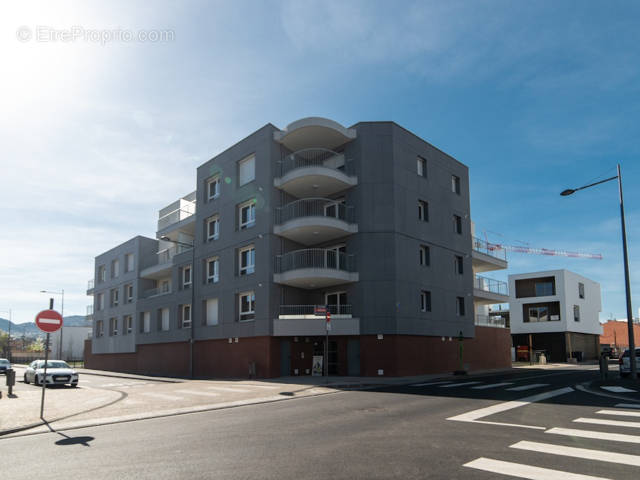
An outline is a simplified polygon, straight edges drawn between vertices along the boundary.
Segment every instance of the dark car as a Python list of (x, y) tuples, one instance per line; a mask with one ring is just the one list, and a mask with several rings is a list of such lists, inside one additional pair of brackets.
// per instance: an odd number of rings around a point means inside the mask
[(11, 365), (9, 361), (6, 359), (2, 359), (4, 358), (0, 359), (0, 373), (6, 374), (6, 371), (10, 369), (11, 369)]

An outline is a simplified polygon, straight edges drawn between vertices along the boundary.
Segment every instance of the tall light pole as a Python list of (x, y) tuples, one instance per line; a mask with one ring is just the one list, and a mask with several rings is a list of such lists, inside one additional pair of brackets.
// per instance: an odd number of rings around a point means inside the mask
[(194, 376), (194, 353), (193, 349), (194, 341), (195, 307), (195, 237), (191, 244), (172, 240), (168, 236), (163, 236), (159, 239), (161, 240), (185, 247), (191, 248), (192, 253), (191, 276), (191, 305), (190, 318), (191, 322), (190, 327), (189, 356), (189, 376), (192, 380)]
[[(64, 320), (64, 288), (60, 291), (53, 291), (41, 290), (40, 293), (56, 294), (61, 295), (61, 315)], [(61, 360), (63, 360), (62, 355), (63, 336), (63, 332), (64, 325), (60, 330), (59, 349), (58, 353)]]
[(627, 320), (631, 375), (634, 380), (637, 379), (637, 371), (633, 322), (632, 302), (631, 297), (627, 246), (623, 194), (620, 163), (617, 166), (617, 175), (588, 185), (573, 189), (567, 189), (561, 192), (561, 196), (567, 196), (584, 189), (617, 179), (618, 183), (620, 210), (622, 239), (624, 267), (626, 299)]

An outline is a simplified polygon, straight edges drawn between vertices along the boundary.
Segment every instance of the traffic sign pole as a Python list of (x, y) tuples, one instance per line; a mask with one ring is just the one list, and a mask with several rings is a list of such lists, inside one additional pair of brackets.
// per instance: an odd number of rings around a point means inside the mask
[[(41, 312), (36, 316), (35, 322), (40, 330), (46, 333), (45, 350), (45, 358), (42, 382), (42, 391), (40, 411), (40, 417), (44, 422), (44, 418), (43, 414), (47, 373), (48, 356), (49, 352), (50, 334), (60, 329), (63, 324), (63, 318), (61, 314), (53, 310), (54, 303), (54, 299), (50, 297), (49, 309)], [(37, 380), (37, 369), (36, 367), (35, 379)]]
[[(44, 372), (42, 380), (42, 390), (40, 412), (40, 418), (44, 421), (43, 413), (44, 405), (45, 394), (46, 382), (46, 378), (48, 358), (48, 351), (49, 347), (50, 333), (47, 332), (46, 336), (45, 347), (45, 355)], [(54, 299), (50, 298), (49, 306), (49, 310), (53, 310), (54, 306)], [(36, 366), (35, 378), (37, 379), (37, 368)], [(36, 322), (38, 321), (39, 315), (36, 320)]]

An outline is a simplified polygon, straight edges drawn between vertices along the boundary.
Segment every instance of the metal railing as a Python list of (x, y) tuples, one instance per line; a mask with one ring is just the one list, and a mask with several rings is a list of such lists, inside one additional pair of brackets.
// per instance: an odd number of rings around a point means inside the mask
[(506, 320), (504, 317), (483, 315), (475, 315), (475, 326), (486, 326), (500, 328), (506, 328)]
[(474, 288), (485, 291), (497, 294), (508, 296), (508, 284), (505, 282), (481, 276), (476, 276), (474, 279)]
[(350, 159), (345, 159), (344, 154), (329, 149), (321, 148), (307, 148), (287, 155), (279, 161), (280, 167), (280, 176), (284, 176), (287, 173), (298, 168), (315, 167), (324, 167), (339, 170), (350, 176), (354, 174), (353, 163)]
[(90, 280), (88, 280), (87, 286), (87, 290), (89, 290), (93, 289), (95, 285), (95, 281), (92, 279)]
[(94, 307), (92, 303), (91, 305), (87, 305), (86, 310), (86, 316), (88, 317), (92, 317), (94, 312)]
[(158, 257), (158, 265), (165, 264), (171, 262), (175, 255), (189, 251), (193, 248), (190, 247), (179, 245), (162, 250), (157, 253)]
[(311, 268), (340, 270), (350, 272), (355, 272), (355, 257), (351, 254), (340, 253), (335, 250), (314, 248), (316, 249), (303, 249), (276, 256), (275, 267), (275, 273), (282, 273), (293, 270)]
[(294, 201), (281, 207), (277, 207), (275, 213), (275, 223), (279, 225), (293, 219), (305, 217), (320, 217), (335, 218), (350, 223), (354, 223), (354, 207), (330, 199), (322, 198), (307, 198)]
[[(280, 305), (279, 313), (280, 315), (293, 316), (298, 315), (302, 316), (307, 315), (314, 315), (315, 311), (316, 305)], [(352, 305), (327, 305), (329, 312), (333, 315), (352, 315)], [(318, 319), (324, 319), (324, 315), (318, 315)]]
[(144, 298), (144, 299), (171, 293), (171, 289), (169, 288), (155, 288), (151, 289), (143, 290), (142, 294), (142, 298)]
[(472, 249), (481, 253), (506, 261), (506, 251), (501, 249), (497, 249), (493, 247), (487, 242), (477, 237), (472, 237)]
[(157, 228), (159, 231), (173, 224), (190, 217), (194, 215), (196, 210), (195, 203), (191, 205), (183, 205), (182, 207), (172, 211), (158, 219)]

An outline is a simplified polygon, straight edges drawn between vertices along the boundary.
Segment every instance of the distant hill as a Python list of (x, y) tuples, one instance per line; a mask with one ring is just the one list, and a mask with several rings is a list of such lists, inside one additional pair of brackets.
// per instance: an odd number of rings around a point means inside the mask
[[(9, 331), (9, 324), (11, 323), (11, 332), (12, 336), (20, 336), (24, 334), (29, 337), (35, 337), (43, 335), (43, 332), (41, 332), (34, 322), (30, 322), (18, 324), (11, 322), (4, 318), (0, 318), (0, 331), (7, 332)], [(69, 326), (91, 326), (91, 322), (86, 320), (86, 316), (75, 315), (64, 317), (64, 325)]]

